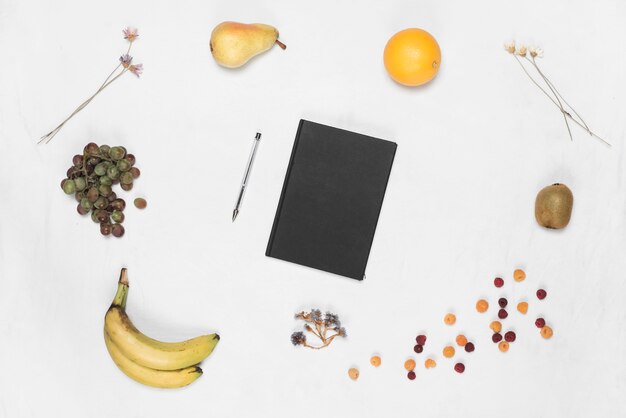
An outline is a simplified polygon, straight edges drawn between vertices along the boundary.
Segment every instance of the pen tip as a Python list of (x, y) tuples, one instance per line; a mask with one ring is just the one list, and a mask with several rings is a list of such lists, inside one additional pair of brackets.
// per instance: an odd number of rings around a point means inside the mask
[(235, 210), (234, 208), (232, 218), (232, 222), (234, 222), (239, 212), (236, 208)]

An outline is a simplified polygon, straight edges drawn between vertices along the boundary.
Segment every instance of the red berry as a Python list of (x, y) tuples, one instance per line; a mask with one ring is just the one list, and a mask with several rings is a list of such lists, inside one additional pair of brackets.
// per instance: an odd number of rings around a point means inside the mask
[(427, 337), (424, 335), (418, 335), (416, 338), (417, 345), (418, 344), (423, 346), (424, 345), (425, 345)]
[(502, 335), (499, 333), (494, 333), (492, 336), (492, 341), (495, 343), (497, 343), (501, 341), (502, 339)]
[(454, 370), (458, 373), (463, 373), (465, 371), (465, 367), (463, 363), (456, 363), (454, 367)]
[(535, 322), (536, 327), (541, 329), (542, 328), (544, 327), (546, 323), (544, 319), (542, 318), (537, 318)]
[(498, 317), (499, 319), (503, 319), (507, 318), (508, 314), (506, 310), (504, 309), (500, 309), (498, 312)]
[(501, 308), (505, 308), (507, 306), (508, 302), (506, 298), (500, 298), (498, 301), (498, 303)]
[(516, 336), (515, 332), (511, 331), (509, 331), (505, 333), (504, 337), (505, 341), (509, 342), (513, 342), (516, 340)]
[(465, 348), (464, 346), (466, 352), (473, 352), (475, 350), (475, 346), (472, 342), (468, 342), (467, 344), (466, 342)]
[(419, 353), (417, 354), (422, 353), (423, 349), (423, 346), (419, 344), (416, 344), (414, 347), (414, 352)]
[(416, 375), (414, 371), (409, 371), (407, 375), (408, 379), (410, 380), (414, 380), (416, 377)]
[(547, 294), (547, 293), (544, 289), (541, 289), (537, 290), (536, 294), (538, 298), (538, 299), (542, 300), (546, 298)]
[(497, 276), (494, 280), (494, 283), (495, 287), (500, 288), (504, 285), (504, 280), (502, 278), (498, 277)]

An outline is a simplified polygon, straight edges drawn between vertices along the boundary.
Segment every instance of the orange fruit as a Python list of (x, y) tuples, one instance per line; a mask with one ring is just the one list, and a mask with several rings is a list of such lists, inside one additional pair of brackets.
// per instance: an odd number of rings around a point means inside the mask
[(523, 281), (526, 277), (526, 273), (521, 269), (516, 269), (514, 272), (513, 277), (514, 275), (514, 279), (516, 282), (520, 282)]
[(552, 337), (553, 336), (553, 332), (552, 328), (546, 325), (545, 326), (541, 328), (540, 333), (543, 338), (548, 339)]
[(381, 364), (381, 360), (380, 356), (372, 356), (370, 360), (371, 365), (375, 367), (379, 367)]
[(494, 333), (498, 333), (502, 330), (502, 326), (501, 322), (497, 321), (493, 321), (492, 323), (491, 321), (490, 327)]
[(486, 300), (482, 299), (481, 299), (477, 301), (476, 305), (476, 309), (479, 313), (483, 313), (487, 311), (489, 306), (488, 302)]
[(416, 364), (415, 360), (411, 359), (407, 359), (404, 364), (404, 368), (408, 371), (414, 370), (416, 366)]
[(468, 342), (467, 338), (463, 335), (461, 334), (456, 337), (456, 341), (457, 345), (462, 346), (464, 347)]
[(519, 304), (518, 302), (517, 309), (518, 311), (523, 314), (526, 314), (528, 310), (528, 303), (526, 302), (520, 302)]
[(445, 315), (444, 319), (444, 323), (447, 325), (454, 325), (456, 321), (456, 317), (454, 314), (450, 313), (449, 313)]
[(436, 363), (435, 360), (428, 358), (425, 362), (425, 367), (428, 369), (436, 367)]
[(426, 83), (433, 79), (438, 72), (441, 62), (441, 53), (439, 45), (435, 39), (431, 34), (424, 30), (416, 28), (409, 28), (401, 31), (392, 36), (386, 44), (384, 52), (384, 64), (387, 71), (393, 80), (401, 84), (408, 86), (418, 86)]
[(444, 346), (443, 353), (444, 357), (449, 358), (453, 357), (455, 353), (455, 351), (454, 347), (450, 346), (446, 346), (445, 348)]
[(498, 346), (498, 347), (501, 352), (505, 352), (508, 351), (509, 347), (509, 343), (505, 341), (501, 341)]

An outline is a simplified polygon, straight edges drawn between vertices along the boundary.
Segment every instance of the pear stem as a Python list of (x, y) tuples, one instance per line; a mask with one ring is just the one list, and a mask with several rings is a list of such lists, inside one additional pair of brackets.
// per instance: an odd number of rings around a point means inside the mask
[(281, 49), (286, 50), (287, 46), (283, 43), (277, 39), (275, 42)]

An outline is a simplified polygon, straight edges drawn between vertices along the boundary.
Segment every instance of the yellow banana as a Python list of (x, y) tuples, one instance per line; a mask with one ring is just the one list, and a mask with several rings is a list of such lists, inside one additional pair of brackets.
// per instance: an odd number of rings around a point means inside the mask
[(179, 342), (162, 342), (148, 337), (139, 331), (132, 323), (125, 311), (128, 288), (128, 281), (126, 273), (126, 269), (122, 269), (117, 292), (112, 304), (105, 316), (105, 331), (122, 354), (130, 360), (140, 365), (157, 370), (176, 370), (185, 368), (199, 363), (212, 353), (220, 338), (218, 334), (203, 335), (190, 340)]
[(133, 362), (123, 355), (119, 349), (110, 338), (105, 331), (105, 343), (111, 357), (120, 370), (130, 377), (138, 382), (149, 386), (161, 388), (176, 388), (186, 386), (193, 382), (202, 375), (202, 371), (200, 367), (196, 366), (189, 367), (178, 370), (168, 371), (158, 370), (145, 367)]

